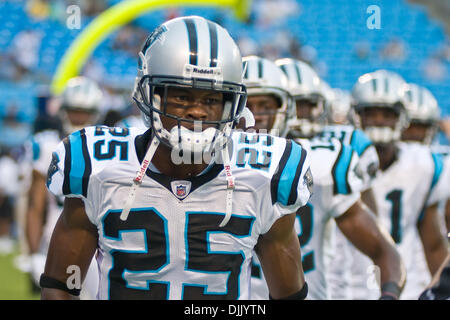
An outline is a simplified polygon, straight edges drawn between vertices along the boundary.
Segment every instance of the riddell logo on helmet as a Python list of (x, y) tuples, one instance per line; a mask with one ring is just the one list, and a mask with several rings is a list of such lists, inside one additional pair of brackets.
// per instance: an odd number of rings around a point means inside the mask
[(214, 72), (214, 70), (212, 69), (205, 69), (194, 67), (193, 69), (193, 73), (208, 74), (213, 74)]
[(183, 76), (189, 78), (195, 76), (200, 76), (203, 78), (213, 79), (217, 81), (222, 81), (222, 72), (221, 68), (215, 67), (210, 68), (206, 67), (199, 67), (195, 65), (187, 64), (186, 63)]

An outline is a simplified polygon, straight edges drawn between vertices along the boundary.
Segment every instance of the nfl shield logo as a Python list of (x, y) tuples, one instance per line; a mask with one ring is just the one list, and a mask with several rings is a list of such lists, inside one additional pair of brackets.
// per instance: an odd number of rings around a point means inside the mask
[(181, 198), (185, 196), (186, 194), (186, 186), (182, 185), (180, 185), (176, 187), (176, 195)]
[(172, 181), (171, 184), (172, 193), (179, 199), (182, 200), (188, 196), (191, 189), (191, 182), (189, 181), (182, 180), (178, 180), (176, 181)]

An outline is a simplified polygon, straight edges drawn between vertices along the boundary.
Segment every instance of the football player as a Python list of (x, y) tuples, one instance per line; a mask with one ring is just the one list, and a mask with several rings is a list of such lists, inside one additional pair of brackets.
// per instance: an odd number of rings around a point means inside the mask
[[(406, 109), (409, 120), (409, 125), (402, 133), (402, 141), (409, 143), (417, 143), (430, 146), (432, 152), (434, 157), (443, 157), (443, 163), (442, 176), (432, 191), (429, 197), (431, 203), (438, 202), (438, 211), (440, 216), (442, 233), (447, 234), (450, 230), (450, 199), (450, 157), (449, 155), (450, 147), (433, 143), (434, 139), (439, 127), (440, 111), (437, 101), (432, 93), (426, 88), (413, 83), (409, 83), (406, 93)], [(423, 254), (419, 250), (418, 255), (419, 262), (416, 264), (422, 266), (423, 274), (427, 274), (427, 269)]]
[[(334, 218), (345, 233), (353, 241), (381, 267), (383, 290), (381, 294), (383, 298), (394, 298), (398, 296), (403, 285), (404, 277), (402, 266), (399, 256), (394, 247), (377, 227), (373, 219), (364, 209), (359, 200), (359, 191), (362, 185), (361, 174), (358, 167), (358, 156), (351, 147), (342, 143), (337, 139), (313, 138), (323, 127), (324, 122), (319, 119), (322, 115), (316, 110), (323, 107), (324, 98), (320, 93), (320, 80), (314, 70), (304, 63), (291, 59), (282, 59), (274, 62), (285, 72), (288, 79), (288, 89), (295, 99), (296, 105), (292, 105), (294, 111), (287, 114), (298, 114), (288, 121), (289, 127), (288, 137), (292, 137), (308, 150), (311, 155), (311, 169), (314, 180), (312, 196), (308, 204), (297, 211), (296, 228), (302, 250), (302, 264), (310, 290), (309, 299), (330, 299), (326, 280), (325, 265), (326, 251), (332, 243), (329, 232), (328, 221)], [(251, 293), (254, 299), (267, 299), (268, 295), (263, 286), (263, 274), (256, 267), (252, 281), (258, 292)], [(259, 84), (264, 85), (270, 79), (261, 79)], [(269, 72), (262, 71), (260, 77), (269, 76)]]
[(11, 226), (14, 220), (14, 211), (17, 194), (20, 192), (19, 175), (19, 166), (16, 160), (11, 155), (10, 151), (0, 144), (0, 175), (2, 178), (0, 182), (0, 254), (8, 254), (14, 251), (15, 242), (11, 236)]
[(429, 271), (433, 275), (442, 263), (448, 252), (446, 241), (440, 231), (436, 202), (429, 198), (442, 176), (442, 158), (433, 156), (429, 148), (416, 144), (405, 144), (400, 142), (401, 133), (408, 126), (405, 95), (408, 87), (404, 80), (398, 74), (384, 70), (378, 70), (374, 72), (362, 75), (354, 86), (352, 92), (357, 122), (375, 145), (380, 161), (380, 172), (372, 185), (377, 207), (379, 221), (390, 233), (405, 263), (407, 272), (407, 280), (401, 299), (417, 299), (429, 281), (421, 271), (415, 269), (418, 265), (416, 257), (417, 251), (424, 251)]
[[(46, 184), (47, 170), (52, 158), (52, 153), (62, 138), (88, 125), (94, 124), (97, 118), (102, 95), (102, 91), (94, 81), (84, 77), (76, 77), (69, 80), (61, 96), (57, 97), (60, 101), (60, 107), (58, 116), (61, 121), (63, 131), (50, 129), (38, 132), (33, 136), (28, 149), (32, 159), (32, 166), (31, 183), (28, 195), (29, 201), (25, 224), (25, 231), (31, 263), (31, 274), (34, 280), (38, 285), (40, 276), (44, 272), (45, 261), (51, 235), (57, 220), (62, 210), (63, 198), (54, 196), (47, 191)], [(92, 264), (82, 297), (84, 299), (95, 299), (97, 284), (96, 270)]]
[(309, 156), (299, 145), (279, 137), (232, 131), (246, 103), (246, 89), (242, 82), (243, 66), (238, 47), (226, 30), (217, 24), (195, 15), (167, 21), (154, 30), (146, 40), (139, 54), (138, 74), (133, 95), (134, 100), (143, 113), (148, 130), (127, 128), (88, 127), (68, 137), (58, 147), (49, 170), (49, 187), (52, 192), (66, 195), (63, 212), (54, 230), (44, 273), (41, 277), (42, 299), (74, 298), (78, 290), (68, 288), (66, 268), (70, 265), (78, 265), (83, 276), (96, 249), (100, 273), (99, 299), (250, 299), (250, 265), (254, 249), (257, 253), (264, 270), (272, 299), (304, 299), (307, 293), (301, 262), (299, 242), (294, 228), (295, 212), (309, 200), (312, 181), (309, 169)]
[[(345, 144), (351, 145), (357, 153), (359, 157), (359, 165), (363, 174), (363, 187), (361, 190), (361, 199), (371, 210), (375, 215), (377, 211), (373, 194), (370, 186), (374, 179), (379, 167), (379, 162), (377, 153), (374, 146), (370, 140), (361, 129), (356, 128), (353, 124), (354, 120), (353, 110), (351, 107), (352, 100), (350, 92), (339, 89), (332, 89), (323, 79), (321, 82), (321, 88), (326, 101), (328, 117), (328, 123), (318, 135), (325, 138), (335, 137)], [(331, 267), (327, 268), (329, 274), (330, 294), (332, 299), (343, 299), (347, 300), (352, 299), (366, 300), (372, 298), (376, 299), (378, 295), (377, 285), (369, 289), (366, 283), (374, 273), (366, 271), (372, 269), (372, 262), (368, 257), (355, 248), (335, 225), (334, 220), (331, 223), (335, 231), (335, 249), (332, 253), (329, 263)], [(352, 279), (355, 279), (356, 274), (361, 274), (361, 279), (356, 281), (360, 281), (364, 283), (360, 291), (356, 292), (352, 288)], [(352, 273), (352, 268), (356, 268), (360, 270)]]
[[(432, 143), (439, 127), (440, 111), (437, 101), (431, 92), (427, 88), (414, 84), (409, 83), (406, 94), (407, 102), (406, 107), (408, 116), (410, 120), (409, 127), (405, 129), (402, 135), (402, 140), (407, 142), (418, 143), (429, 145), (436, 157), (444, 157), (444, 161), (443, 178), (441, 178), (438, 185), (434, 189), (433, 194), (429, 197), (442, 198), (446, 198), (439, 204), (440, 213), (445, 216), (446, 232), (450, 232), (450, 202), (449, 198), (450, 186), (450, 155), (450, 147)], [(439, 191), (446, 193), (443, 197), (439, 195)]]
[(268, 132), (274, 135), (285, 137), (287, 133), (287, 121), (294, 116), (287, 113), (293, 112), (293, 99), (288, 90), (288, 82), (287, 78), (274, 62), (268, 59), (253, 55), (242, 58), (246, 66), (243, 79), (246, 86), (248, 95), (247, 102), (247, 106), (254, 116), (255, 122), (255, 128), (260, 132)]
[(401, 140), (409, 142), (418, 142), (423, 144), (430, 145), (437, 132), (439, 127), (440, 111), (437, 101), (431, 92), (426, 88), (413, 83), (409, 83), (405, 95), (406, 103), (405, 105), (409, 122), (408, 127), (403, 130)]

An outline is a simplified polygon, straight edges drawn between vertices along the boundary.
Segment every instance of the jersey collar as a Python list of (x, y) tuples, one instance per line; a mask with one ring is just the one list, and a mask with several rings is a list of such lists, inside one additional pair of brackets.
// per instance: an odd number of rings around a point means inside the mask
[[(223, 164), (216, 164), (209, 165), (207, 169), (197, 176), (184, 179), (183, 180), (191, 182), (191, 187), (190, 194), (196, 189), (217, 177), (218, 175), (224, 168)], [(135, 139), (135, 144), (136, 154), (140, 164), (143, 161), (147, 147), (151, 137), (151, 129), (148, 129), (144, 134), (138, 135)], [(167, 189), (172, 193), (172, 188), (171, 183), (174, 181), (179, 181), (180, 179), (175, 178), (164, 175), (164, 174), (152, 171), (148, 168), (146, 172), (147, 176), (156, 181)]]

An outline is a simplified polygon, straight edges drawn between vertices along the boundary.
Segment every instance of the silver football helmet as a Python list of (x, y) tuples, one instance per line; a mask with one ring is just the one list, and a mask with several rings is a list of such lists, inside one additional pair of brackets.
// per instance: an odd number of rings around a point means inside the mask
[(307, 101), (315, 105), (310, 118), (300, 118), (295, 106), (296, 114), (288, 121), (289, 133), (295, 137), (311, 137), (321, 131), (326, 122), (326, 110), (325, 99), (321, 90), (321, 82), (320, 78), (314, 69), (309, 65), (302, 61), (289, 58), (275, 60), (276, 65), (285, 73), (288, 79), (288, 90), (296, 102), (303, 100)]
[[(407, 127), (409, 123), (406, 112), (405, 105), (406, 103), (405, 96), (408, 86), (404, 79), (396, 73), (382, 69), (360, 76), (352, 90), (353, 103), (353, 107), (355, 111), (355, 124), (364, 130), (370, 139), (376, 144), (385, 144), (397, 141), (400, 139), (402, 131)], [(387, 126), (365, 126), (361, 122), (360, 113), (366, 109), (374, 107), (383, 108), (388, 108), (394, 111), (398, 114), (398, 120), (394, 128)]]
[(332, 95), (331, 100), (329, 104), (328, 114), (329, 122), (336, 124), (348, 124), (354, 122), (354, 112), (352, 108), (351, 109), (352, 103), (352, 97), (349, 91), (338, 88), (332, 88)]
[[(139, 54), (138, 74), (135, 81), (135, 85), (132, 96), (143, 114), (144, 123), (153, 129), (156, 136), (161, 142), (172, 148), (192, 152), (203, 152), (212, 148), (222, 137), (227, 135), (236, 123), (246, 103), (246, 89), (242, 82), (243, 66), (240, 52), (235, 42), (226, 30), (217, 24), (198, 16), (190, 16), (172, 19), (155, 29), (146, 40)], [(224, 100), (223, 111), (221, 121), (195, 121), (191, 119), (183, 119), (166, 112), (166, 103), (165, 98), (169, 88), (190, 88), (208, 90), (223, 94)], [(177, 120), (177, 125), (171, 128), (165, 128), (161, 121), (161, 116)], [(200, 130), (190, 130), (184, 126), (200, 124)], [(214, 126), (201, 131), (201, 123)]]
[(431, 92), (426, 88), (413, 83), (409, 83), (406, 93), (406, 108), (407, 114), (411, 123), (416, 123), (429, 126), (424, 143), (430, 144), (438, 129), (440, 116), (440, 110), (437, 101)]
[[(81, 129), (86, 126), (94, 124), (98, 120), (100, 109), (100, 105), (102, 101), (103, 95), (102, 91), (95, 81), (83, 76), (80, 76), (69, 79), (60, 97), (60, 103), (59, 114), (62, 121), (63, 130), (65, 134), (68, 134)], [(88, 122), (76, 124), (72, 123), (68, 114), (71, 111), (82, 111), (93, 114)]]
[(288, 80), (286, 76), (274, 62), (268, 59), (252, 55), (243, 58), (243, 62), (246, 63), (246, 69), (244, 75), (244, 84), (246, 85), (248, 96), (265, 95), (273, 95), (280, 102), (279, 107), (276, 112), (275, 119), (273, 123), (272, 128), (268, 128), (270, 133), (284, 137), (287, 132), (287, 121), (295, 115), (295, 108), (294, 101), (288, 90)]

